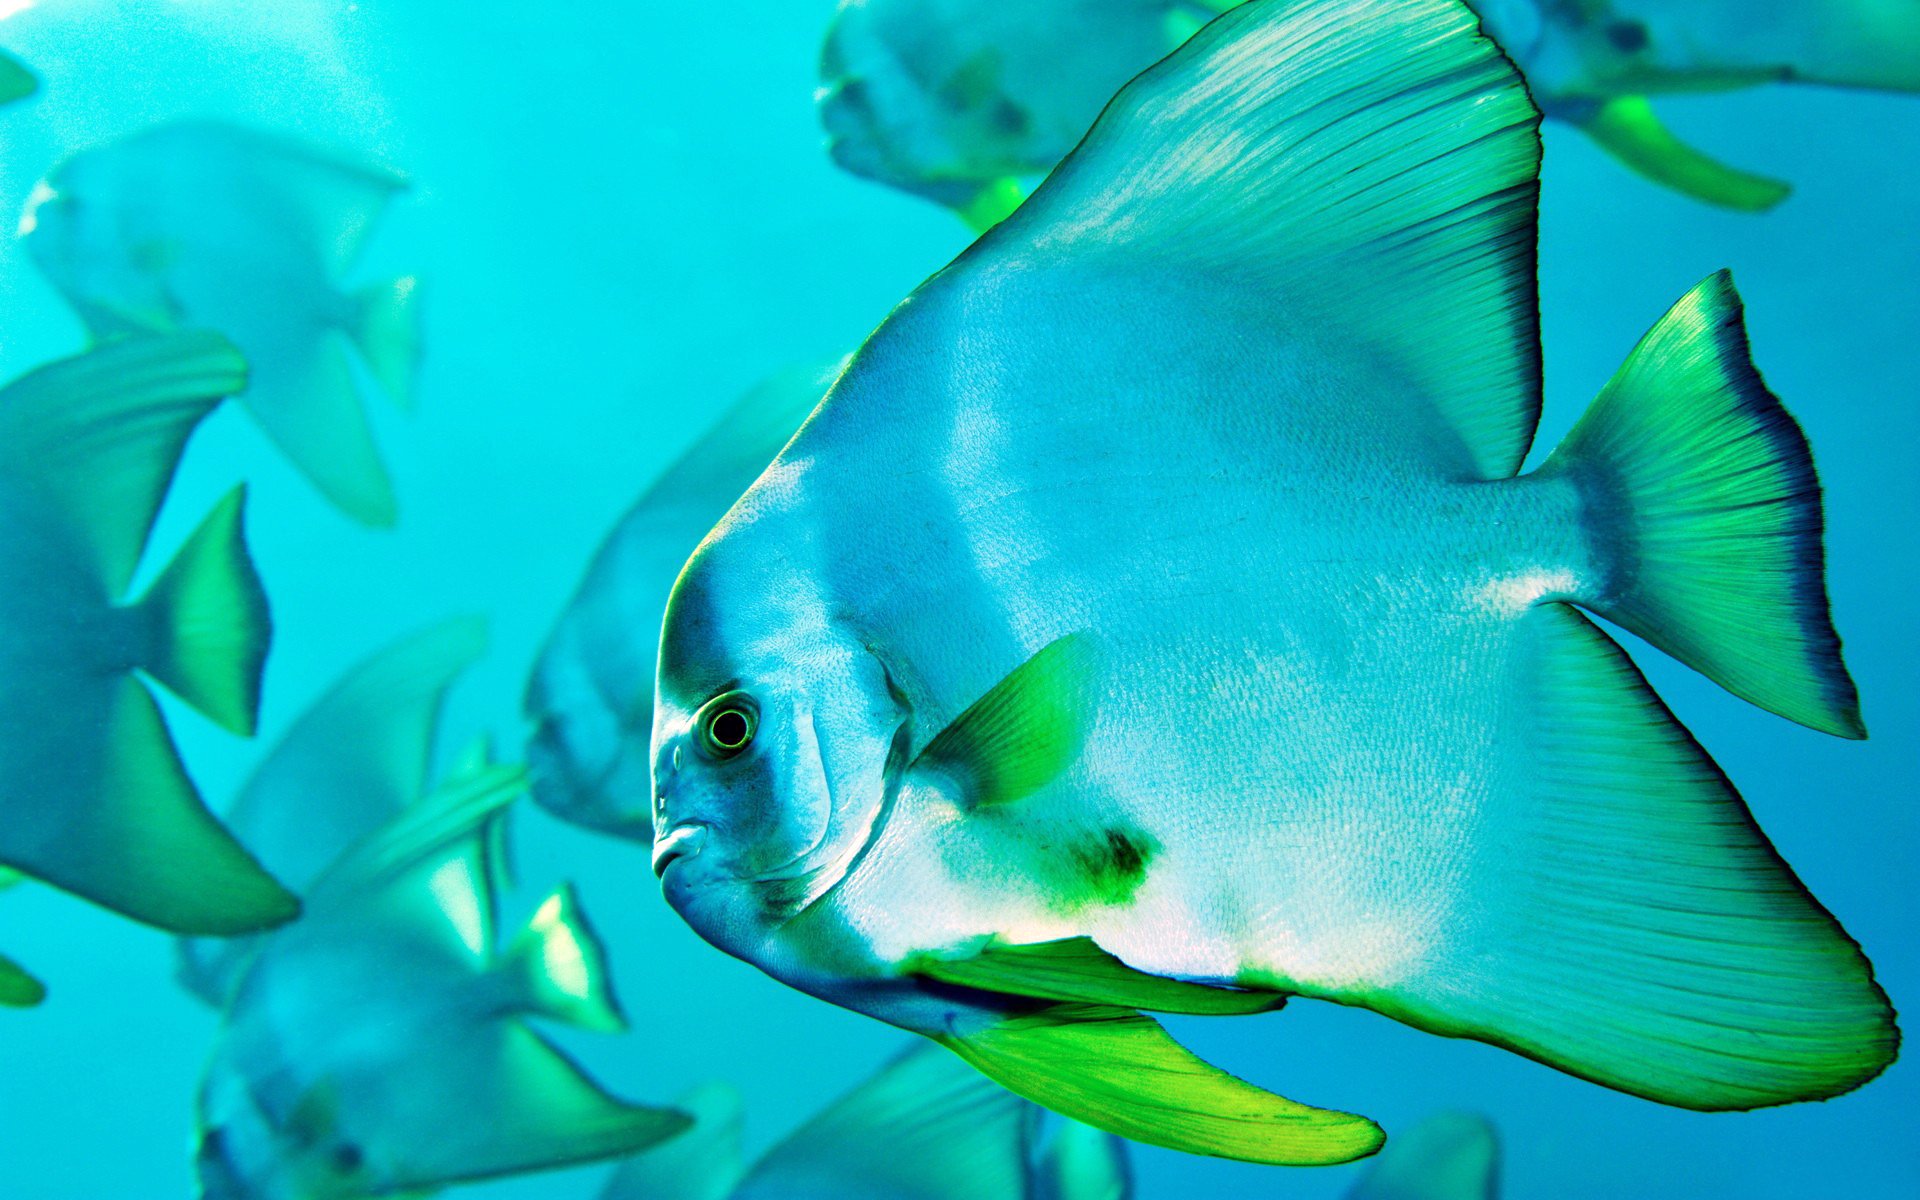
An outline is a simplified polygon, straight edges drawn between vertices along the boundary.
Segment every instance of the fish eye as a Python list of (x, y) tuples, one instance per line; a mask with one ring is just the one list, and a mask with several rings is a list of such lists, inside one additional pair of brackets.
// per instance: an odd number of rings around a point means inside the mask
[(730, 692), (717, 697), (705, 705), (695, 720), (700, 748), (710, 757), (717, 760), (730, 759), (745, 751), (750, 745), (757, 730), (758, 709), (751, 697), (742, 692)]

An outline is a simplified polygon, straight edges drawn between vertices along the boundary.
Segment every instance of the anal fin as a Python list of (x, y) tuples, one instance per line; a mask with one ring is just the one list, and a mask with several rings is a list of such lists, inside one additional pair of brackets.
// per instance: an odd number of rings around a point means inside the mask
[(1377, 1126), (1363, 1117), (1310, 1107), (1270, 1093), (1227, 1074), (1187, 1051), (1151, 1019), (1125, 1008), (1060, 1004), (1029, 1016), (1010, 1018), (979, 1033), (935, 1038), (977, 1069), (1005, 1087), (1060, 1114), (1129, 1139), (1191, 1153), (1279, 1165), (1328, 1165), (1351, 1161), (1378, 1151), (1385, 1138)]

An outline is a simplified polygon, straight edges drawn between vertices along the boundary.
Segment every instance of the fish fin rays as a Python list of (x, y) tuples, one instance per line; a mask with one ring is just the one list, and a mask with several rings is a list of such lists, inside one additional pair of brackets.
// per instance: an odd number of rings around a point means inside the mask
[(1481, 868), (1495, 873), (1462, 886), (1471, 913), (1419, 962), (1417, 973), (1375, 990), (1325, 996), (1371, 1007), (1433, 1032), (1488, 1041), (1614, 1088), (1677, 1106), (1706, 1110), (1738, 1110), (1839, 1095), (1878, 1075), (1897, 1053), (1895, 1017), (1858, 947), (1809, 894), (1759, 831), (1733, 787), (1661, 703), (1621, 648), (1572, 607), (1549, 603), (1526, 616), (1512, 653), (1519, 674), (1494, 740), (1510, 748), (1495, 784), (1500, 847)]
[(271, 878), (206, 808), (180, 762), (157, 705), (140, 681), (124, 676), (90, 684), (62, 702), (84, 716), (74, 723), (85, 743), (62, 746), (62, 752), (84, 756), (78, 763), (52, 767), (47, 777), (59, 783), (39, 790), (62, 798), (58, 814), (13, 812), (14, 831), (6, 852), (7, 862), (42, 880), (146, 924), (183, 934), (224, 936), (266, 929), (292, 919), (299, 902)]
[(1059, 941), (1019, 945), (993, 941), (965, 955), (919, 955), (907, 963), (906, 970), (946, 984), (999, 993), (1066, 1002), (1111, 1005), (1154, 1012), (1202, 1015), (1239, 1015), (1273, 1010), (1282, 1006), (1286, 996), (1272, 992), (1245, 991), (1177, 980), (1135, 971), (1088, 938), (1073, 938)]
[(963, 807), (978, 808), (1013, 803), (1044, 787), (1066, 771), (1080, 751), (1089, 727), (1096, 644), (1088, 634), (1067, 634), (1042, 647), (949, 724), (924, 747), (908, 769), (917, 776), (935, 775), (960, 789)]
[(1395, 1134), (1358, 1184), (1347, 1195), (1346, 1200), (1498, 1200), (1500, 1155), (1496, 1132), (1486, 1119), (1469, 1113), (1440, 1113), (1423, 1121), (1410, 1130)]
[(738, 1091), (724, 1084), (706, 1084), (681, 1098), (675, 1105), (694, 1119), (692, 1128), (663, 1145), (624, 1161), (601, 1192), (598, 1200), (730, 1200), (744, 1172), (742, 1103)]
[(360, 523), (379, 528), (392, 527), (398, 516), (391, 478), (380, 458), (341, 335), (323, 330), (304, 347), (286, 342), (256, 355), (253, 382), (240, 399), (284, 455), (332, 503)]
[(603, 945), (587, 920), (572, 886), (563, 885), (544, 899), (529, 922), (508, 947), (501, 962), (519, 1010), (600, 1032), (620, 1032), (627, 1024), (615, 995)]
[(1863, 737), (1857, 693), (1843, 661), (1825, 595), (1822, 496), (1805, 436), (1757, 374), (1749, 357), (1741, 304), (1728, 275), (1721, 271), (1692, 290), (1647, 334), (1541, 471), (1572, 474), (1589, 498), (1587, 523), (1611, 561), (1607, 570), (1617, 581), (1581, 603), (1640, 636), (1747, 700), (1796, 722), (1839, 736)]
[(272, 634), (267, 598), (243, 538), (245, 484), (229, 492), (207, 515), (141, 599), (140, 606), (152, 632), (141, 666), (162, 685), (224, 728), (251, 737), (257, 721), (262, 673)]
[(492, 1022), (468, 1042), (469, 1052), (420, 1065), (435, 1078), (439, 1098), (456, 1098), (469, 1118), (440, 1123), (397, 1150), (390, 1184), (397, 1190), (428, 1188), (533, 1170), (552, 1169), (629, 1155), (681, 1134), (693, 1123), (688, 1115), (676, 1109), (632, 1105), (615, 1098), (588, 1077), (564, 1052), (515, 1019)]
[(248, 370), (238, 351), (222, 337), (204, 333), (134, 336), (107, 342), (88, 352), (38, 368), (0, 389), (0, 459), (10, 480), (24, 480), (68, 522), (73, 537), (86, 547), (109, 596), (118, 596), (128, 587), (189, 435), (223, 398), (245, 388)]
[(1061, 1005), (1028, 1016), (1008, 1018), (979, 1033), (935, 1038), (992, 1080), (1062, 1115), (1133, 1140), (1187, 1152), (1279, 1165), (1321, 1165), (1347, 1162), (1375, 1152), (1384, 1140), (1379, 1128), (1366, 1118), (1302, 1105), (1246, 1083), (1192, 1055), (1152, 1020), (1126, 1008)]
[(1291, 0), (1255, 0), (1221, 16), (1119, 93), (1082, 143), (1011, 217), (981, 239), (958, 263), (971, 271), (1119, 261), (1205, 277), (1210, 287), (1247, 290), (1295, 325), (1373, 350), (1382, 367), (1431, 400), (1464, 449), (1463, 474), (1498, 479), (1516, 472), (1532, 439), (1542, 396), (1535, 264), (1540, 120), (1517, 74), (1464, 5), (1446, 0), (1363, 0), (1338, 6)]
[(769, 1151), (749, 1171), (734, 1194), (737, 1200), (775, 1200), (794, 1195), (899, 1195), (924, 1200), (972, 1200), (977, 1197), (1025, 1195), (1033, 1111), (1029, 1104), (937, 1047), (923, 1045), (905, 1053), (818, 1114)]
[(1625, 96), (1609, 100), (1575, 122), (1598, 145), (1629, 168), (1649, 180), (1706, 203), (1740, 211), (1763, 212), (1780, 204), (1792, 193), (1789, 184), (1726, 165), (1679, 140), (1662, 124), (1645, 96)]

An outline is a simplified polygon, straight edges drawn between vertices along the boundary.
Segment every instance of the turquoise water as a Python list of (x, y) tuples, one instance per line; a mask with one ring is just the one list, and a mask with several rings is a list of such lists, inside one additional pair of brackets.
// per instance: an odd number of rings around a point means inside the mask
[[(968, 238), (945, 212), (840, 174), (823, 155), (810, 97), (828, 0), (748, 0), (726, 7), (203, 0), (43, 0), (0, 21), (0, 43), (42, 74), (43, 94), (0, 115), (0, 207), (17, 211), (38, 178), (70, 152), (179, 115), (220, 116), (338, 144), (404, 169), (414, 181), (361, 259), (365, 281), (412, 269), (425, 279), (426, 355), (414, 416), (373, 403), (380, 443), (399, 484), (399, 529), (368, 533), (330, 510), (235, 408), (220, 411), (193, 443), (153, 544), (169, 549), (236, 478), (252, 481), (249, 535), (276, 614), (260, 742), (242, 742), (170, 703), (176, 738), (209, 799), (223, 805), (271, 738), (345, 667), (400, 634), (456, 612), (488, 617), (493, 650), (457, 689), (445, 721), (447, 751), (483, 729), (516, 746), (520, 692), (533, 655), (601, 535), (635, 493), (743, 389), (784, 366), (842, 353)], [(1657, 688), (1733, 777), (1778, 847), (1867, 949), (1896, 1005), (1920, 990), (1920, 911), (1914, 899), (1920, 771), (1919, 637), (1910, 611), (1920, 487), (1910, 448), (1920, 441), (1920, 101), (1778, 88), (1662, 105), (1684, 137), (1797, 183), (1795, 198), (1762, 218), (1717, 212), (1640, 183), (1562, 127), (1549, 128), (1542, 238), (1549, 403), (1540, 444), (1551, 447), (1652, 319), (1709, 270), (1732, 266), (1747, 301), (1757, 363), (1809, 433), (1827, 490), (1832, 598), (1874, 738), (1863, 745), (1830, 740), (1742, 705), (1658, 655), (1639, 656)], [(1905, 1197), (1920, 1189), (1919, 1084), (1907, 1063), (1840, 1101), (1745, 1115), (1691, 1115), (1611, 1093), (1482, 1045), (1440, 1040), (1361, 1011), (1303, 1003), (1276, 1017), (1179, 1025), (1197, 1052), (1279, 1091), (1375, 1116), (1393, 1131), (1443, 1106), (1486, 1111), (1502, 1129), (1509, 1197)], [(215, 1020), (173, 984), (170, 940), (41, 887), (0, 899), (0, 944), (54, 989), (41, 1009), (0, 1013), (0, 1196), (52, 1200), (191, 1195), (192, 1096)], [(906, 1035), (792, 992), (702, 944), (661, 902), (643, 849), (567, 829), (528, 807), (515, 824), (523, 890), (506, 907), (522, 916), (554, 879), (573, 878), (609, 947), (633, 1033), (557, 1036), (624, 1096), (664, 1103), (704, 1079), (731, 1079), (747, 1093), (750, 1141), (764, 1144), (898, 1049)], [(0, 256), (0, 376), (81, 348), (83, 331), (12, 242)], [(1352, 1171), (1287, 1172), (1139, 1150), (1140, 1195), (1338, 1196)], [(592, 1197), (604, 1167), (471, 1187), (473, 1197)]]

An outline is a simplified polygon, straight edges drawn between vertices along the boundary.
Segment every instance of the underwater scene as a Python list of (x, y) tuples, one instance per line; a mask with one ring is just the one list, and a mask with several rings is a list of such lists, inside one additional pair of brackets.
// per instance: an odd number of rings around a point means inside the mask
[(719, 6), (283, 0), (0, 0), (0, 409), (0, 1200), (316, 1200), (446, 1194), (496, 1200), (1026, 1200), (1910, 1197), (1920, 1192), (1920, 1078), (1901, 1060), (1898, 1009), (1920, 991), (1920, 643), (1911, 603), (1920, 586), (1920, 0), (745, 0)]

